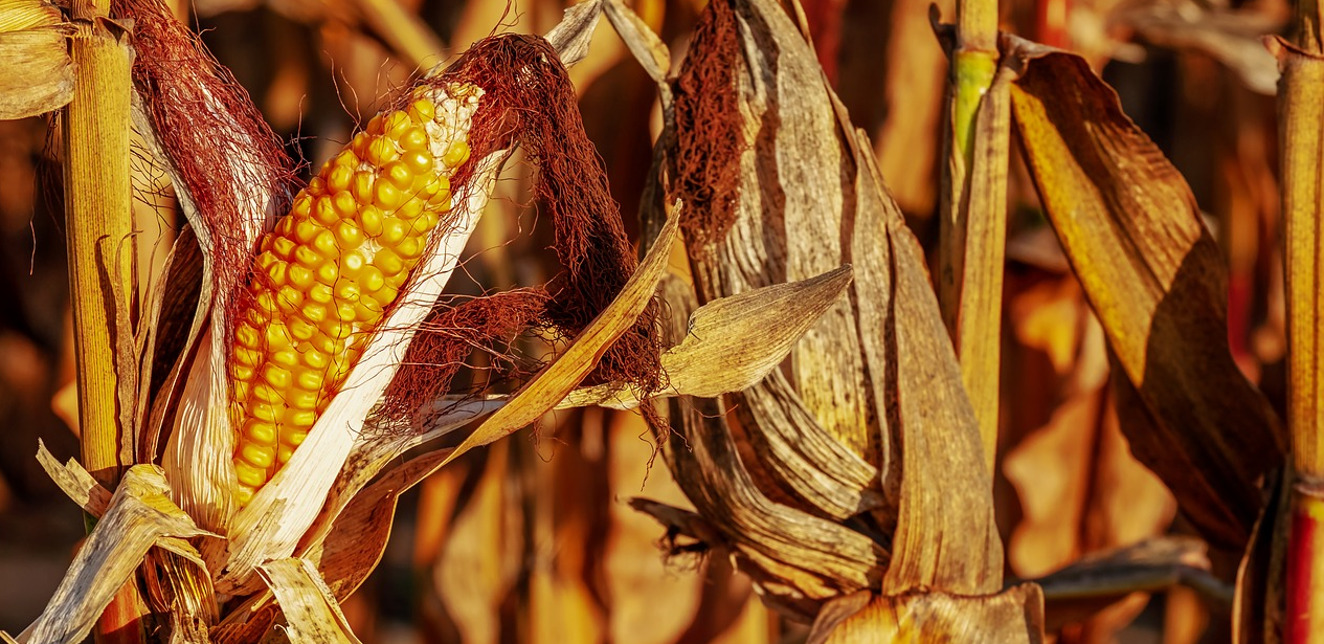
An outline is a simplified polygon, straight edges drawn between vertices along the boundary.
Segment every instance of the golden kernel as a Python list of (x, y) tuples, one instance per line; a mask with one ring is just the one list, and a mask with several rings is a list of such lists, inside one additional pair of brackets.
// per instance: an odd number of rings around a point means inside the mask
[(234, 463), (237, 479), (242, 486), (235, 490), (235, 498), (242, 504), (251, 499), (254, 490), (248, 488), (256, 488), (261, 486), (265, 483), (267, 478), (266, 469), (252, 466), (242, 460)]
[[(326, 258), (316, 252), (312, 247), (306, 246), (300, 246), (295, 250), (294, 257), (294, 261), (303, 266), (309, 269), (315, 269), (326, 262)], [(315, 246), (317, 237), (325, 233), (329, 234), (329, 231), (319, 227), (311, 245)]]
[(433, 169), (433, 160), (430, 154), (425, 151), (410, 151), (403, 156), (402, 162), (416, 175), (425, 176), (431, 173)]
[(255, 371), (252, 365), (238, 364), (232, 364), (230, 367), (230, 373), (233, 380), (246, 382), (252, 380), (255, 375)]
[(324, 196), (318, 198), (314, 205), (312, 215), (313, 219), (324, 226), (329, 226), (340, 220), (340, 215), (335, 209), (333, 197), (328, 196)]
[(436, 114), (434, 105), (431, 100), (424, 99), (420, 99), (413, 102), (408, 111), (412, 119), (420, 123), (423, 123), (434, 120)]
[(259, 403), (252, 406), (251, 410), (253, 417), (259, 420), (270, 423), (274, 423), (278, 421), (280, 417), (280, 411), (278, 406), (270, 403)]
[[(231, 368), (231, 374), (235, 379), (244, 380), (249, 380), (253, 378), (254, 374), (253, 367), (257, 366), (264, 356), (264, 352), (256, 348), (237, 347), (234, 352), (234, 356), (236, 363)], [(239, 372), (241, 367), (243, 367), (243, 371)]]
[(385, 134), (394, 138), (401, 138), (411, 126), (409, 117), (404, 111), (397, 111), (389, 114), (385, 119), (383, 125), (383, 130)]
[(313, 245), (314, 249), (324, 257), (329, 258), (336, 258), (339, 254), (340, 248), (335, 235), (329, 230), (322, 230), (314, 240)]
[(375, 266), (370, 266), (365, 268), (358, 278), (361, 290), (368, 293), (379, 290), (385, 283), (384, 277), (381, 270)]
[(367, 148), (373, 138), (365, 132), (359, 132), (354, 137), (351, 143), (351, 152), (360, 160), (366, 156)]
[(301, 317), (297, 316), (289, 319), (288, 324), (291, 333), (297, 340), (304, 341), (311, 339), (316, 332), (316, 327)]
[(403, 240), (408, 233), (408, 224), (397, 217), (388, 217), (383, 222), (383, 231), (380, 237), (380, 243), (388, 245), (394, 245)]
[(288, 274), (289, 283), (296, 288), (305, 290), (311, 287), (315, 280), (315, 274), (305, 266), (294, 264), (289, 267)]
[(342, 219), (351, 218), (355, 215), (358, 209), (358, 204), (352, 191), (347, 191), (336, 193), (333, 198), (333, 205), (336, 210)]
[(422, 127), (414, 127), (409, 129), (401, 135), (400, 142), (403, 148), (408, 151), (426, 151), (429, 146), (429, 139), (425, 129)]
[(317, 278), (319, 282), (326, 284), (332, 284), (338, 279), (339, 273), (338, 265), (334, 262), (327, 262), (317, 269)]
[(235, 339), (242, 346), (255, 349), (260, 347), (261, 335), (255, 327), (245, 322), (240, 322), (237, 326), (235, 332)]
[(332, 288), (327, 285), (319, 283), (309, 289), (308, 295), (311, 300), (319, 304), (326, 304), (331, 302), (333, 293)]
[(374, 136), (382, 134), (384, 130), (384, 124), (382, 116), (379, 113), (371, 118), (366, 129), (367, 133)]
[(320, 177), (313, 177), (310, 181), (306, 189), (308, 193), (315, 196), (319, 196), (327, 193), (325, 181)]
[(327, 185), (330, 190), (335, 193), (347, 191), (354, 174), (353, 168), (343, 165), (336, 165), (328, 175), (327, 181)]
[(351, 249), (355, 248), (361, 244), (364, 238), (363, 232), (354, 222), (346, 220), (342, 220), (334, 226), (333, 230), (341, 248), (346, 249)]
[(403, 240), (396, 246), (395, 251), (405, 260), (417, 259), (421, 255), (423, 248), (423, 243), (417, 236), (412, 236)]
[[(400, 274), (404, 269), (404, 264), (401, 258), (394, 252), (387, 248), (381, 248), (375, 255), (373, 261), (373, 265), (378, 268), (384, 276)], [(371, 292), (379, 289), (370, 289)]]
[(368, 148), (367, 161), (376, 166), (383, 166), (399, 158), (400, 154), (395, 145), (391, 140), (385, 137), (381, 137), (372, 141)]
[[(327, 362), (326, 355), (318, 353), (318, 359), (319, 365), (308, 365), (314, 368), (310, 370), (304, 370), (299, 373), (297, 380), (297, 384), (299, 388), (309, 391), (316, 391), (320, 390), (323, 380), (323, 376), (320, 369), (324, 368)], [(305, 354), (305, 362), (308, 362), (306, 357), (310, 354)]]
[(277, 459), (279, 464), (283, 466), (289, 462), (292, 458), (294, 450), (290, 447), (283, 444), (277, 447)]
[(255, 442), (260, 444), (271, 445), (276, 442), (276, 428), (272, 424), (250, 419), (244, 423), (243, 429), (243, 433), (246, 437)]
[(293, 348), (273, 352), (270, 358), (272, 362), (286, 368), (293, 368), (299, 364), (299, 354)]
[(273, 364), (269, 364), (263, 370), (263, 379), (277, 389), (284, 389), (290, 386), (291, 378), (291, 372), (288, 370)]
[(286, 415), (286, 422), (293, 427), (308, 428), (312, 426), (316, 420), (316, 412), (311, 410), (307, 410), (289, 409)]
[(377, 237), (382, 233), (384, 216), (381, 209), (375, 206), (365, 206), (359, 214), (359, 221), (364, 233), (369, 237)]
[(347, 277), (354, 277), (362, 270), (366, 263), (362, 252), (356, 250), (345, 254), (341, 257), (339, 271)]
[(392, 211), (399, 207), (405, 200), (406, 196), (392, 183), (388, 181), (382, 181), (377, 183), (375, 193), (375, 199), (374, 203), (379, 207), (387, 211)]
[(254, 443), (248, 443), (241, 448), (239, 457), (243, 460), (255, 467), (262, 468), (267, 468), (274, 464), (275, 454), (274, 446), (267, 446)]
[(335, 157), (334, 162), (337, 166), (349, 167), (352, 168), (358, 165), (360, 159), (352, 150), (348, 149), (343, 151)]
[(398, 161), (390, 164), (383, 170), (383, 175), (392, 184), (401, 191), (406, 191), (411, 188), (414, 181), (414, 173), (406, 162), (402, 161)]
[[(322, 228), (314, 222), (310, 220), (302, 220), (295, 225), (292, 237), (298, 244), (303, 245), (310, 244)], [(296, 247), (292, 259), (298, 260), (298, 248)]]
[(313, 324), (318, 325), (326, 319), (326, 310), (324, 306), (317, 304), (307, 303), (302, 310), (303, 317), (309, 322)]
[(313, 200), (312, 196), (305, 193), (300, 193), (294, 201), (292, 209), (292, 215), (298, 215), (303, 218), (307, 217), (311, 211)]
[[(233, 498), (238, 507), (242, 507), (248, 505), (254, 497), (255, 493), (255, 489), (261, 483), (250, 485), (244, 484), (236, 485), (233, 491)], [(236, 471), (238, 471), (239, 464), (236, 464)], [(261, 475), (265, 479), (265, 472)]]
[(442, 160), (447, 166), (453, 168), (463, 163), (469, 158), (470, 150), (467, 142), (461, 139), (451, 143)]
[(264, 383), (258, 383), (253, 388), (252, 393), (255, 400), (265, 403), (276, 403), (283, 402), (281, 394), (269, 385)]
[(373, 173), (369, 171), (360, 171), (354, 175), (350, 192), (357, 203), (368, 203), (372, 200), (374, 179)]
[(295, 390), (290, 392), (287, 399), (287, 403), (293, 407), (302, 410), (315, 410), (318, 404), (318, 395), (314, 392)]

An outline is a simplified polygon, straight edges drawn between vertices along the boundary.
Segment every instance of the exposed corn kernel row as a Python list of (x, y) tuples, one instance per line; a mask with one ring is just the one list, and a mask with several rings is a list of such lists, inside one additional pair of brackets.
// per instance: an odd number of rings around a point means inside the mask
[(238, 481), (236, 501), (243, 506), (290, 459), (358, 359), (367, 338), (421, 258), (431, 232), (451, 206), (450, 176), (468, 158), (467, 131), (481, 91), (471, 86), (451, 86), (448, 92), (420, 87), (407, 109), (377, 115), (339, 154), (325, 164), (295, 200), (291, 212), (260, 242), (249, 303), (237, 318), (230, 372), (232, 387), (231, 419), (237, 431), (234, 465)]

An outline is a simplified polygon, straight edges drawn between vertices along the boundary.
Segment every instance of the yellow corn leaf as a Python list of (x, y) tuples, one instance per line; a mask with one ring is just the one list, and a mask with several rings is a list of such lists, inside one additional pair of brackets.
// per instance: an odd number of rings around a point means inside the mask
[(1282, 459), (1280, 424), (1263, 396), (1239, 373), (1227, 346), (1225, 274), (1218, 248), (1200, 221), (1190, 189), (1156, 146), (1121, 112), (1116, 94), (1091, 72), (1082, 58), (1009, 37), (1003, 47), (1019, 75), (1012, 88), (1014, 116), (1039, 193), (1064, 249), (1104, 327), (1113, 355), (1140, 405), (1119, 405), (1120, 412), (1146, 415), (1148, 423), (1138, 424), (1124, 416), (1122, 425), (1136, 455), (1171, 487), (1182, 509), (1212, 543), (1237, 548), (1244, 544), (1262, 503), (1257, 479)]
[[(109, 502), (104, 514), (84, 543), (43, 613), (18, 639), (22, 642), (78, 642), (88, 635), (97, 618), (142, 562), (149, 549), (169, 537), (189, 538), (208, 535), (169, 499), (170, 489), (161, 468), (151, 465), (137, 465), (127, 471)], [(80, 479), (91, 478), (88, 473), (74, 475)], [(66, 469), (82, 469), (71, 463)]]
[(283, 612), (286, 624), (284, 630), (291, 644), (358, 644), (359, 640), (352, 633), (335, 597), (309, 562), (299, 558), (287, 558), (267, 562), (259, 567), (259, 573), (274, 595)]
[(919, 644), (925, 642), (988, 642), (1036, 644), (1043, 642), (1043, 598), (1034, 584), (1023, 584), (990, 596), (964, 597), (935, 592), (910, 594), (893, 597), (844, 597), (841, 607), (828, 606), (816, 622), (806, 644)]
[[(842, 267), (816, 277), (794, 283), (774, 285), (716, 300), (698, 309), (690, 316), (688, 330), (679, 344), (662, 354), (662, 365), (668, 377), (668, 389), (655, 394), (660, 397), (679, 395), (713, 397), (747, 388), (761, 380), (783, 361), (790, 349), (844, 291), (852, 277), (850, 267)], [(597, 405), (623, 409), (636, 407), (640, 402), (636, 392), (626, 391), (621, 384), (607, 383), (574, 390), (557, 408)]]
[(677, 219), (673, 213), (634, 273), (615, 300), (594, 320), (556, 360), (541, 371), (515, 393), (506, 404), (493, 414), (457, 447), (441, 464), (447, 463), (473, 448), (488, 444), (534, 422), (545, 413), (555, 407), (593, 369), (602, 353), (631, 327), (651, 299), (658, 283), (665, 271), (671, 246), (677, 236)]

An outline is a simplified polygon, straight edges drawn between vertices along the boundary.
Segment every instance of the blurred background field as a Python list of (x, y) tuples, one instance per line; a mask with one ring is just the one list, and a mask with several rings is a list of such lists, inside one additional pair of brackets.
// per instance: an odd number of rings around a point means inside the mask
[[(359, 637), (372, 642), (796, 642), (806, 630), (777, 619), (723, 559), (695, 555), (663, 560), (661, 526), (625, 505), (634, 495), (687, 505), (664, 466), (648, 467), (652, 451), (643, 422), (633, 414), (593, 408), (550, 415), (536, 428), (469, 455), (404, 496), (383, 565), (345, 607)], [(1125, 109), (1184, 173), (1220, 244), (1229, 269), (1229, 343), (1243, 371), (1282, 409), (1284, 336), (1276, 170), (1275, 64), (1258, 37), (1283, 30), (1289, 8), (1282, 0), (1228, 3), (1169, 0), (1014, 0), (1002, 3), (1003, 29), (1083, 54), (1119, 92)], [(1011, 215), (1004, 300), (1002, 412), (995, 492), (1010, 577), (1027, 578), (1049, 573), (1092, 552), (1186, 530), (1164, 485), (1130, 456), (1113, 408), (1104, 338), (1040, 210), (1032, 183), (1014, 159), (1008, 196)], [(39, 438), (61, 459), (76, 455), (79, 446), (67, 420), (76, 406), (68, 388), (73, 375), (58, 154), (46, 118), (0, 123), (0, 357), (0, 628), (17, 632), (38, 614), (59, 580), (83, 531), (81, 516), (47, 478), (33, 457)], [(542, 34), (559, 20), (567, 3), (549, 0), (201, 0), (176, 7), (247, 90), (294, 154), (315, 168), (420, 67), (443, 62), (494, 30)], [(869, 132), (889, 188), (927, 249), (934, 246), (941, 110), (946, 62), (932, 30), (929, 0), (803, 0), (820, 62), (859, 127)], [(588, 59), (572, 70), (585, 124), (608, 168), (612, 191), (630, 220), (644, 183), (660, 121), (654, 85), (611, 31), (601, 29)], [(556, 266), (527, 189), (528, 168), (516, 165), (484, 219), (457, 289), (542, 283)], [(1146, 641), (1176, 643), (1228, 639), (1187, 589), (1049, 616), (1062, 642)], [(629, 3), (679, 56), (703, 6), (702, 0), (635, 0)], [(177, 224), (143, 191), (136, 231), (163, 249)], [(159, 252), (139, 258), (143, 272), (162, 260)]]

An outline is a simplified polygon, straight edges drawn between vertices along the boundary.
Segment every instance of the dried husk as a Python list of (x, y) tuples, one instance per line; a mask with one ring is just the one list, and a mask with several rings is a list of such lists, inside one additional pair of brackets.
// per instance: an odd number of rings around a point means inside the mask
[(1281, 461), (1283, 439), (1278, 419), (1263, 396), (1241, 375), (1227, 348), (1225, 274), (1217, 246), (1201, 222), (1190, 189), (1155, 145), (1121, 112), (1116, 94), (1091, 72), (1082, 58), (1008, 36), (1004, 40), (1005, 60), (1019, 75), (1012, 89), (1014, 118), (1044, 207), (1103, 327), (1116, 363), (1118, 406), (1132, 451), (1172, 489), (1182, 510), (1213, 544), (1235, 549), (1244, 545), (1261, 506), (1260, 476)]
[(310, 562), (299, 558), (285, 558), (266, 562), (259, 567), (259, 573), (276, 598), (285, 619), (284, 633), (292, 644), (359, 644), (358, 640), (351, 631), (347, 619), (340, 609), (338, 602)]
[(73, 32), (72, 26), (64, 22), (57, 7), (38, 0), (3, 0), (0, 4), (0, 120), (18, 119), (53, 111), (66, 105), (72, 97), (74, 86), (74, 69), (69, 53), (69, 38)]
[[(1044, 613), (1039, 588), (1033, 584), (1022, 584), (988, 597), (964, 597), (937, 592), (917, 593), (893, 597), (843, 598), (841, 607), (828, 607), (809, 635), (807, 644), (856, 644), (983, 641), (1013, 644), (1037, 644), (1043, 641)], [(862, 607), (855, 608), (862, 600), (868, 603)]]

